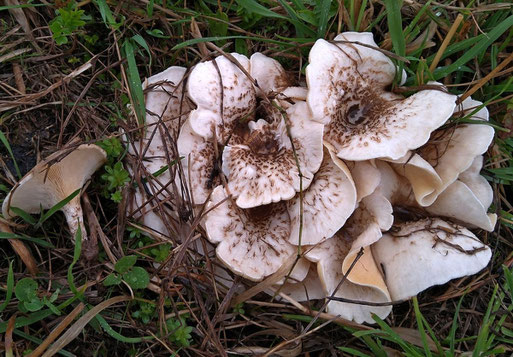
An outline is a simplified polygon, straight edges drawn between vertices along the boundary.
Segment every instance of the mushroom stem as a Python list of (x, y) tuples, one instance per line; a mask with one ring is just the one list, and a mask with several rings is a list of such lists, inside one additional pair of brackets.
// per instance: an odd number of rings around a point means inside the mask
[(62, 211), (65, 216), (68, 225), (72, 236), (75, 241), (79, 225), (81, 230), (81, 241), (87, 241), (88, 239), (87, 232), (85, 228), (83, 217), (83, 212), (80, 204), (80, 200), (79, 196), (77, 196), (62, 208)]

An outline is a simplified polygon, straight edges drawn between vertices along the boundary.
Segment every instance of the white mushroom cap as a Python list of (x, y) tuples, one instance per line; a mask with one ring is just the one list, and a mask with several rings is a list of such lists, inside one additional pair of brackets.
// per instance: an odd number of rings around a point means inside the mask
[(493, 231), (498, 217), (494, 214), (487, 214), (487, 208), (483, 204), (479, 197), (475, 195), (469, 187), (461, 181), (458, 180), (454, 182), (442, 192), (431, 206), (426, 207), (427, 211), (432, 214), (451, 218), (455, 220), (469, 224), (475, 227), (478, 227), (488, 231)]
[(307, 259), (303, 258), (299, 258), (293, 266), (292, 271), (288, 272), (284, 278), (279, 281), (276, 285), (281, 285), (289, 283), (297, 283), (303, 281), (306, 277), (309, 271), (311, 263)]
[[(374, 261), (369, 245), (375, 242), (375, 238), (370, 235), (362, 235), (351, 243), (351, 239), (345, 236), (343, 230), (334, 237), (325, 241), (306, 252), (305, 256), (312, 261), (317, 263), (318, 274), (326, 291), (326, 295), (330, 296), (335, 292), (334, 296), (357, 301), (378, 303), (390, 302), (390, 297), (381, 275)], [(359, 323), (366, 322), (373, 323), (371, 314), (374, 313), (383, 319), (391, 312), (392, 306), (372, 306), (331, 300), (327, 306), (327, 311), (332, 314), (337, 315), (349, 320), (353, 320)], [(364, 252), (348, 274), (348, 268), (353, 262), (359, 251), (363, 246)], [(347, 278), (335, 293), (337, 287), (347, 272)]]
[[(192, 130), (188, 119), (181, 128), (177, 143), (179, 155), (185, 157), (182, 161), (182, 166), (186, 181), (181, 183), (190, 186), (190, 191), (193, 197), (194, 204), (203, 204), (207, 199), (212, 189), (220, 183), (218, 175), (220, 168), (216, 169), (215, 165), (216, 161), (214, 144), (212, 139), (207, 139), (198, 135)], [(177, 174), (177, 181), (181, 179)], [(176, 186), (180, 187), (179, 181)]]
[[(470, 167), (475, 157), (483, 154), (487, 149), (494, 137), (494, 130), (490, 125), (484, 124), (464, 124), (440, 130), (434, 133), (428, 144), (419, 150), (419, 155), (432, 166), (440, 178), (441, 184), (434, 187), (433, 193), (425, 196), (417, 196), (418, 203), (424, 206), (428, 206), (432, 204), (440, 193), (456, 180), (461, 173)], [(468, 98), (455, 110), (463, 113), (468, 114), (474, 109), (482, 105), (482, 103)], [(469, 118), (469, 119), (487, 121), (488, 119), (488, 112), (485, 106)]]
[[(250, 71), (251, 77), (257, 81), (259, 87), (263, 94), (268, 95), (274, 92), (280, 92), (291, 84), (285, 71), (279, 62), (258, 52), (251, 56), (250, 61)], [(262, 94), (258, 93), (256, 94), (260, 96)]]
[(420, 221), (401, 224), (399, 232), (385, 234), (372, 248), (377, 265), (383, 267), (386, 284), (393, 300), (407, 299), (432, 286), (446, 283), (452, 279), (476, 273), (486, 267), (491, 257), (491, 250), (476, 238), (473, 233), (461, 226), (446, 222), (440, 219), (425, 219)]
[(459, 175), (458, 179), (466, 185), (471, 190), (481, 203), (485, 209), (488, 209), (491, 205), (493, 201), (493, 189), (485, 178), (480, 174), (483, 164), (483, 156), (477, 156), (470, 167)]
[[(223, 171), (228, 178), (228, 188), (236, 200), (237, 205), (242, 208), (249, 208), (280, 201), (291, 199), (300, 189), (300, 179), (299, 172), (291, 142), (287, 132), (285, 120), (275, 107), (269, 109), (274, 112), (274, 117), (270, 123), (262, 119), (248, 124), (251, 131), (249, 139), (243, 144), (226, 145), (223, 152)], [(323, 125), (310, 120), (310, 115), (307, 105), (303, 102), (298, 102), (287, 109), (287, 116), (290, 122), (290, 132), (303, 177), (302, 181), (304, 191), (309, 186), (314, 174), (320, 167), (323, 155), (322, 138)]]
[[(165, 70), (146, 79), (143, 85), (145, 91), (146, 121), (146, 125), (150, 125), (158, 122), (162, 120), (168, 128), (172, 129), (171, 132), (176, 132), (179, 127), (180, 115), (187, 113), (190, 109), (190, 105), (183, 93), (184, 86), (184, 76), (186, 72), (186, 68), (177, 66), (172, 66)], [(150, 127), (149, 131), (153, 131), (153, 127)]]
[[(145, 172), (146, 179), (150, 180), (150, 176), (165, 167), (171, 164), (167, 159), (165, 147), (173, 154), (170, 144), (178, 136), (179, 130), (191, 109), (191, 105), (184, 93), (185, 88), (184, 79), (186, 68), (174, 66), (145, 80), (144, 85), (145, 89), (146, 121), (146, 128), (143, 138), (128, 147), (130, 153), (140, 159)], [(169, 169), (159, 175), (157, 179), (150, 182), (155, 185), (156, 191), (168, 186), (171, 180), (170, 170)], [(160, 199), (166, 199), (167, 191), (158, 195)], [(129, 168), (133, 171), (136, 168)]]
[(322, 284), (317, 272), (315, 266), (308, 262), (310, 268), (305, 278), (297, 282), (289, 280), (284, 284), (280, 286), (278, 285), (274, 286), (273, 291), (269, 292), (270, 295), (274, 295), (276, 291), (286, 294), (296, 301), (300, 302), (318, 299), (324, 299), (326, 295), (325, 289)]
[(207, 205), (207, 213), (205, 227), (208, 239), (213, 243), (218, 243), (216, 253), (219, 259), (231, 270), (235, 273), (253, 281), (259, 281), (275, 272), (292, 256), (297, 253), (297, 248), (287, 242), (290, 232), (290, 219), (284, 203), (282, 202), (267, 206), (263, 206), (248, 210), (243, 210), (237, 207), (227, 195), (223, 187), (219, 186), (214, 189)]
[[(315, 174), (311, 184), (307, 190), (303, 192), (303, 219), (301, 245), (313, 245), (331, 237), (343, 226), (356, 207), (356, 188), (347, 166), (330, 151), (325, 148), (323, 161), (319, 170)], [(301, 199), (297, 194), (293, 199), (287, 202), (288, 211), (291, 218), (291, 224), (292, 228), (289, 243), (299, 245), (299, 234), (301, 219), (300, 213)]]
[[(339, 43), (331, 44), (321, 39), (317, 40), (310, 53), (306, 76), (309, 90), (307, 101), (312, 111), (314, 119), (326, 124), (324, 140), (332, 145), (340, 158), (348, 160), (365, 160), (379, 157), (400, 158), (409, 150), (417, 148), (426, 143), (431, 132), (443, 124), (451, 115), (455, 106), (456, 96), (445, 93), (440, 90), (423, 90), (407, 98), (385, 92), (385, 86), (393, 81), (392, 68), (395, 74), (395, 68), (390, 60), (386, 61), (380, 52), (359, 45)], [(368, 41), (369, 35), (360, 36), (362, 41)], [(381, 67), (374, 67), (381, 63)]]
[[(213, 133), (212, 129), (215, 128), (217, 138), (220, 143), (224, 142), (238, 122), (250, 119), (254, 116), (256, 105), (256, 96), (253, 84), (240, 68), (224, 56), (220, 56), (213, 60), (200, 63), (193, 68), (188, 78), (187, 87), (189, 96), (198, 108), (192, 111), (190, 117), (190, 123), (193, 130), (199, 135), (206, 138), (212, 137)], [(250, 62), (248, 58), (240, 54), (233, 53), (231, 54), (246, 71), (250, 71)]]
[(425, 206), (430, 201), (433, 194), (438, 188), (442, 186), (442, 181), (438, 174), (432, 166), (418, 154), (409, 151), (405, 156), (396, 160), (388, 160), (393, 167), (398, 173), (407, 178), (410, 184), (411, 185), (417, 201), (421, 206)]
[(357, 202), (360, 202), (364, 197), (368, 196), (375, 191), (379, 184), (381, 179), (381, 175), (380, 172), (374, 165), (371, 161), (347, 161), (346, 163), (349, 169), (355, 183), (357, 192)]
[[(83, 144), (72, 151), (59, 161), (54, 163), (50, 162), (60, 156), (63, 152), (57, 152), (35, 166), (9, 193), (3, 202), (2, 209), (4, 217), (8, 219), (17, 216), (9, 207), (16, 207), (32, 214), (39, 213), (41, 209), (49, 209), (82, 187), (92, 174), (106, 162), (106, 152), (97, 145)], [(73, 238), (80, 224), (83, 241), (87, 240), (87, 233), (85, 229), (79, 194), (60, 209), (65, 216)]]

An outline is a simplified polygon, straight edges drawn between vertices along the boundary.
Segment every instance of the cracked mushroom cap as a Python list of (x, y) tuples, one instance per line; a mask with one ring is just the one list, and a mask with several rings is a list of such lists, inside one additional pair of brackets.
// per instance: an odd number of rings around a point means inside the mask
[(262, 206), (245, 210), (237, 207), (221, 185), (214, 189), (207, 205), (207, 213), (205, 227), (208, 239), (213, 243), (217, 243), (216, 253), (218, 258), (233, 272), (253, 281), (259, 281), (276, 272), (289, 258), (297, 253), (297, 248), (287, 242), (290, 235), (290, 220), (285, 203), (281, 202), (272, 205)]
[(432, 286), (443, 284), (452, 279), (474, 274), (485, 268), (491, 257), (491, 250), (476, 238), (474, 234), (464, 227), (435, 218), (400, 224), (397, 232), (385, 234), (372, 248), (377, 264), (383, 268), (386, 284), (393, 300), (407, 299)]
[(272, 105), (269, 109), (271, 118), (270, 122), (262, 119), (249, 123), (250, 134), (246, 140), (239, 144), (228, 145), (224, 147), (222, 169), (228, 180), (228, 187), (238, 206), (242, 208), (249, 208), (293, 198), (300, 189), (300, 179), (298, 167), (294, 153), (295, 149), (303, 177), (302, 182), (304, 191), (308, 187), (315, 173), (321, 165), (323, 154), (322, 138), (323, 126), (311, 120), (306, 102), (297, 102), (286, 110), (287, 116), (290, 123), (290, 135), (293, 145), (287, 132), (287, 127), (282, 114)]
[[(190, 115), (190, 126), (199, 135), (205, 138), (211, 138), (214, 134), (214, 129), (218, 141), (223, 144), (238, 123), (253, 118), (256, 107), (256, 93), (252, 82), (238, 66), (225, 56), (219, 56), (214, 60), (198, 63), (192, 70), (187, 81), (187, 92), (192, 101), (197, 105), (197, 109), (193, 110)], [(231, 55), (236, 59), (242, 68), (249, 72), (250, 68), (250, 62), (248, 58), (240, 54), (232, 53)]]
[[(89, 144), (82, 144), (58, 161), (52, 162), (63, 155), (63, 151), (56, 152), (38, 164), (26, 175), (20, 181), (9, 193), (3, 202), (2, 208), (3, 216), (9, 220), (17, 215), (9, 208), (16, 207), (32, 214), (38, 213), (43, 209), (49, 209), (69, 196), (74, 192), (82, 188), (86, 181), (90, 179), (93, 173), (106, 162), (106, 152), (97, 145)], [(83, 220), (83, 214), (80, 202), (80, 193), (60, 209), (64, 214), (73, 237), (77, 231), (80, 224), (83, 242), (88, 239)]]
[[(395, 67), (381, 52), (360, 45), (337, 42), (333, 44), (321, 39), (316, 41), (310, 52), (306, 75), (309, 90), (307, 100), (315, 120), (326, 124), (324, 140), (333, 146), (339, 158), (357, 161), (381, 157), (397, 159), (405, 155), (407, 151), (420, 147), (428, 141), (431, 132), (446, 122), (454, 111), (456, 96), (437, 89), (423, 90), (405, 98), (386, 91), (385, 87), (392, 83)], [(370, 42), (370, 34), (358, 35), (362, 42)]]
[[(387, 288), (373, 258), (369, 245), (375, 242), (375, 237), (371, 235), (361, 235), (353, 241), (343, 230), (334, 237), (306, 251), (305, 256), (310, 260), (317, 263), (318, 274), (327, 296), (333, 296), (360, 302), (382, 303), (391, 301)], [(371, 316), (372, 312), (384, 319), (390, 312), (393, 306), (373, 306), (362, 304), (331, 300), (327, 306), (327, 310), (330, 314), (337, 315), (349, 320), (353, 320), (359, 323), (366, 322), (370, 323), (374, 322)], [(348, 266), (352, 264), (359, 252), (362, 247), (363, 253), (349, 272)], [(336, 290), (346, 273), (348, 278)]]
[[(460, 174), (471, 166), (475, 158), (485, 153), (494, 137), (494, 129), (490, 125), (471, 123), (454, 125), (434, 132), (426, 145), (418, 150), (419, 154), (414, 156), (413, 163), (411, 159), (403, 166), (406, 171), (415, 169), (415, 174), (406, 172), (405, 174), (412, 183), (418, 203), (423, 206), (430, 206), (442, 192), (457, 179)], [(468, 98), (456, 108), (456, 112), (463, 117), (477, 111), (468, 118), (477, 121), (488, 121), (489, 114), (485, 106), (479, 109), (483, 103)], [(420, 190), (419, 186), (423, 179), (425, 183), (425, 190)], [(433, 171), (440, 179), (433, 178)]]
[(303, 207), (301, 245), (313, 245), (332, 237), (345, 223), (356, 207), (356, 188), (348, 168), (343, 161), (339, 159), (329, 150), (325, 148), (323, 161), (319, 169), (315, 174), (312, 182), (301, 198), (298, 193), (292, 200), (287, 202), (288, 211), (290, 216), (292, 229), (289, 242), (299, 246), (299, 234), (301, 223), (301, 199)]

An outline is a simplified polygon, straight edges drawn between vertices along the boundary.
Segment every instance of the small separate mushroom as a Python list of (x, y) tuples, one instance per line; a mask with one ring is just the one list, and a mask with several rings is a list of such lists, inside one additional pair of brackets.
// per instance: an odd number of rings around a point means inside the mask
[[(17, 216), (10, 207), (16, 207), (32, 214), (38, 213), (43, 209), (49, 209), (69, 196), (75, 191), (80, 189), (96, 170), (106, 162), (106, 152), (97, 145), (84, 144), (79, 146), (64, 157), (60, 158), (64, 153), (63, 151), (56, 152), (35, 166), (9, 193), (3, 203), (2, 210), (4, 217), (9, 219)], [(83, 214), (80, 202), (80, 193), (60, 209), (64, 214), (73, 238), (80, 227), (83, 242), (88, 240), (87, 234), (83, 220)]]
[(464, 227), (435, 218), (400, 224), (397, 230), (386, 234), (371, 247), (378, 266), (382, 267), (388, 289), (393, 300), (407, 299), (432, 286), (446, 283), (452, 279), (474, 274), (485, 268), (491, 257), (490, 249), (476, 238), (474, 234)]
[(314, 119), (325, 124), (324, 140), (333, 146), (338, 157), (347, 160), (365, 160), (380, 157), (387, 157), (397, 159), (405, 155), (408, 151), (419, 147), (426, 143), (431, 132), (442, 125), (451, 115), (455, 106), (456, 96), (444, 92), (442, 86), (420, 91), (407, 98), (386, 91), (385, 87), (392, 84), (396, 70), (391, 60), (378, 51), (359, 44), (354, 41), (378, 48), (370, 33), (349, 33), (338, 34), (333, 44), (321, 39), (316, 41), (310, 52), (306, 75), (309, 90), (307, 101), (312, 111)]
[(235, 273), (253, 281), (259, 281), (275, 272), (293, 255), (297, 253), (297, 248), (287, 242), (290, 235), (290, 220), (285, 203), (281, 202), (272, 205), (262, 206), (245, 210), (237, 207), (227, 195), (223, 186), (218, 186), (214, 190), (208, 203), (206, 209), (211, 211), (206, 215), (205, 228), (208, 239), (213, 243), (217, 243), (216, 253), (219, 259), (231, 270)]

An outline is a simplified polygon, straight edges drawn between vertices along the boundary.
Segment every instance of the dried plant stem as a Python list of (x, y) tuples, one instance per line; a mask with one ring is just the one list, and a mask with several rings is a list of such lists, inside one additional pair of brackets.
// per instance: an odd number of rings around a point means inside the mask
[[(36, 276), (39, 271), (36, 262), (31, 253), (22, 241), (18, 239), (8, 239), (9, 243), (10, 243), (14, 250), (20, 257), (26, 266), (32, 276)], [(0, 222), (0, 231), (7, 233), (14, 233), (6, 223)]]
[(433, 72), (450, 42), (460, 24), (463, 19), (463, 15), (459, 13), (455, 21), (451, 27), (448, 33), (435, 56), (435, 57), (429, 68), (430, 72)]

